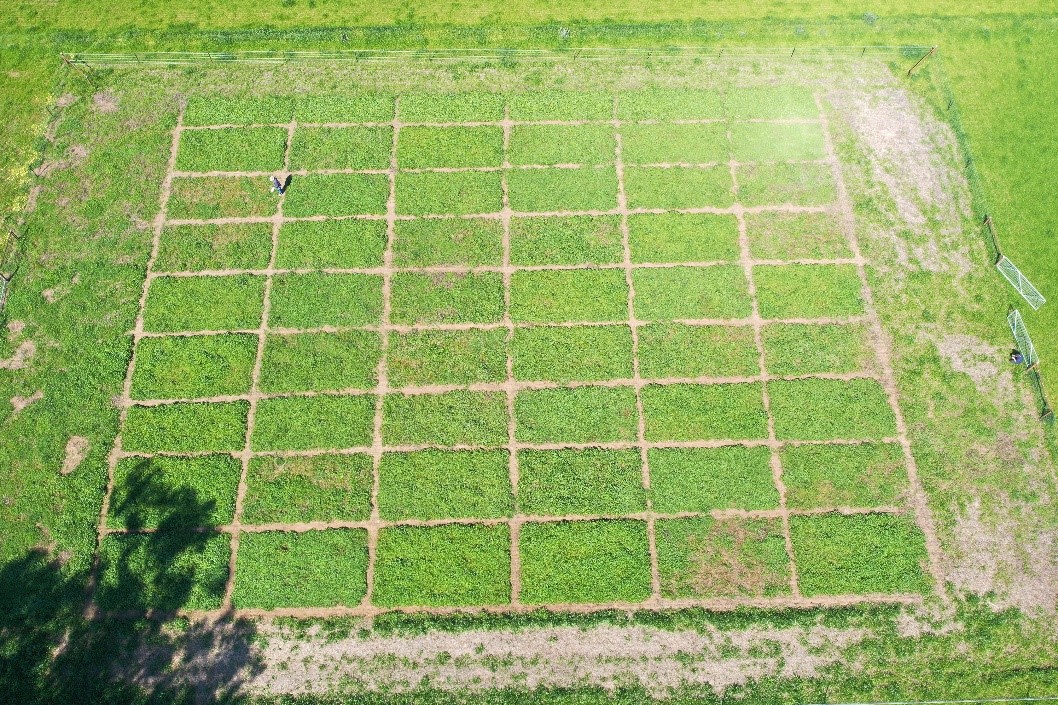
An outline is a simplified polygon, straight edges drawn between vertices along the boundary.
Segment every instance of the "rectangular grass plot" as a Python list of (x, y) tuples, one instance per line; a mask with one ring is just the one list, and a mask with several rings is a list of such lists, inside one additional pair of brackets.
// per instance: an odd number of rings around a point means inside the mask
[(626, 167), (625, 172), (625, 186), (629, 208), (656, 209), (683, 209), (707, 207), (721, 208), (730, 206), (734, 199), (730, 171), (727, 165), (710, 167), (680, 167), (668, 168), (646, 167)]
[(464, 265), (468, 266), (491, 265), (501, 265), (503, 256), (503, 227), (498, 219), (421, 219), (409, 221), (398, 221), (395, 225), (395, 236), (393, 244), (393, 262), (398, 267), (414, 267), (440, 265)]
[(380, 606), (470, 606), (507, 604), (510, 598), (510, 535), (507, 525), (488, 526), (476, 525), (443, 525), (439, 526), (400, 526), (384, 528), (379, 532), (373, 601)]
[(258, 340), (256, 335), (231, 334), (227, 335), (163, 337), (145, 338), (138, 343), (131, 392), (134, 399), (182, 399), (249, 393)]
[(827, 212), (790, 213), (779, 211), (765, 211), (757, 213), (745, 213), (745, 219), (751, 254), (757, 259), (786, 260), (843, 258), (852, 256), (851, 248), (835, 213)]
[(593, 210), (611, 210), (617, 208), (617, 181), (615, 171), (611, 168), (582, 167), (575, 168), (528, 169), (510, 171), (507, 176), (510, 206), (514, 211), (524, 213), (552, 213)]
[(161, 236), (159, 253), (154, 265), (155, 272), (176, 272), (233, 269), (263, 269), (268, 266), (272, 245), (271, 224), (267, 223), (170, 226), (164, 229)]
[(512, 496), (509, 479), (507, 451), (451, 451), (429, 450), (410, 453), (388, 453), (383, 456), (379, 470), (380, 478), (378, 500), (380, 515), (386, 520), (416, 519), (471, 518), (487, 519), (508, 516), (512, 509)]
[(122, 449), (131, 452), (196, 452), (205, 451), (228, 452), (241, 451), (245, 445), (246, 423), (249, 406), (245, 401), (221, 403), (177, 403), (151, 407), (136, 406), (130, 407), (122, 432)]
[(754, 267), (753, 273), (761, 316), (767, 319), (778, 318), (822, 318), (851, 316), (863, 313), (862, 283), (855, 265), (818, 265), (796, 264), (775, 266), (767, 265)]
[(499, 382), (506, 379), (506, 329), (488, 330), (424, 330), (390, 334), (387, 363), (390, 388), (438, 384), (469, 384), (479, 382)]
[(250, 461), (242, 519), (244, 525), (322, 521), (353, 521), (367, 519), (370, 515), (372, 483), (372, 457), (366, 454), (255, 457)]
[(163, 612), (174, 612), (178, 610), (211, 610), (221, 607), (224, 595), (230, 557), (230, 537), (226, 532), (178, 530), (166, 532), (163, 541), (154, 533), (117, 535), (111, 534), (104, 537), (100, 549), (100, 563), (96, 602), (102, 610), (157, 610)]
[(242, 464), (235, 456), (218, 454), (191, 458), (159, 457), (122, 459), (115, 468), (113, 493), (109, 505), (108, 527), (133, 530), (163, 527), (167, 530), (225, 525), (232, 521)]
[(283, 223), (279, 235), (276, 262), (277, 268), (304, 269), (348, 269), (381, 267), (387, 239), (385, 220), (342, 219), (321, 221), (296, 221)]
[(264, 399), (258, 403), (252, 446), (255, 451), (330, 449), (343, 449), (370, 445), (374, 426), (375, 398), (369, 395), (343, 396), (322, 395), (313, 397), (283, 397)]
[(506, 445), (508, 424), (505, 394), (461, 391), (439, 394), (390, 394), (384, 399), (383, 414), (383, 438), (387, 445), (402, 445), (407, 444), (449, 446), (461, 445), (490, 446)]
[(284, 215), (290, 217), (372, 215), (381, 215), (386, 213), (390, 189), (388, 176), (383, 174), (338, 173), (334, 174), (313, 174), (293, 177), (287, 189), (283, 207)]
[(572, 265), (592, 263), (596, 264), (621, 263), (624, 257), (620, 221), (617, 216), (571, 216), (567, 217), (536, 217), (512, 219), (510, 229), (511, 263), (517, 266), (560, 264)]
[(804, 595), (895, 593), (925, 593), (929, 585), (924, 569), (927, 559), (923, 535), (910, 517), (886, 514), (846, 515), (832, 513), (815, 516), (794, 516), (790, 518), (790, 529), (794, 555), (798, 564), (799, 584)]
[(837, 197), (832, 172), (829, 165), (810, 163), (759, 163), (751, 165), (740, 165), (737, 170), (739, 202), (747, 206), (785, 205), (810, 206), (826, 206), (835, 202)]
[(783, 478), (787, 491), (787, 500), (790, 507), (806, 509), (843, 507), (863, 508), (901, 505), (909, 486), (902, 447), (896, 444), (867, 443), (851, 445), (815, 445), (787, 446), (782, 450)]
[(167, 206), (167, 218), (172, 219), (210, 219), (236, 217), (269, 217), (276, 213), (279, 201), (278, 195), (270, 191), (271, 186), (267, 177), (214, 177), (174, 178), (172, 182), (171, 193)]
[(811, 91), (801, 86), (760, 86), (737, 89), (729, 92), (727, 98), (727, 109), (730, 116), (738, 120), (816, 120), (819, 116), (819, 110)]
[(635, 440), (638, 425), (635, 395), (633, 388), (580, 387), (520, 391), (515, 399), (516, 432), (519, 440), (538, 443), (584, 443)]
[(589, 448), (581, 450), (525, 450), (519, 452), (518, 508), (520, 513), (539, 516), (546, 515), (564, 516), (569, 515), (628, 514), (645, 510), (645, 491), (642, 484), (642, 466), (639, 452), (635, 450), (608, 450)]
[(761, 385), (756, 383), (709, 385), (679, 384), (671, 385), (647, 385), (642, 391), (647, 439), (656, 441), (761, 439), (768, 436), (767, 415), (764, 408)]
[(640, 371), (644, 378), (746, 377), (759, 374), (759, 355), (756, 348), (753, 328), (749, 326), (695, 326), (680, 324), (652, 324), (638, 328)]
[(274, 276), (273, 282), (269, 323), (272, 328), (308, 328), (326, 326), (352, 326), (378, 324), (382, 310), (382, 277), (376, 275), (319, 273), (315, 274), (287, 274)]
[(707, 598), (771, 597), (790, 594), (789, 567), (781, 521), (777, 519), (713, 518), (689, 518), (683, 519), (659, 520), (656, 525), (658, 562), (662, 595), (669, 598)]
[(397, 273), (392, 279), (392, 306), (391, 321), (400, 324), (459, 323), (486, 323), (498, 321), (503, 317), (504, 299), (502, 278), (500, 274), (491, 272), (476, 274), (448, 273), (421, 274), (417, 273)]
[(498, 213), (502, 207), (502, 180), (499, 171), (487, 172), (400, 172), (396, 179), (396, 206), (398, 214), (419, 215), (461, 215)]
[(344, 169), (385, 170), (390, 169), (393, 141), (392, 127), (307, 127), (299, 126), (295, 131), (290, 153), (290, 168), (296, 170)]
[(628, 290), (624, 271), (617, 269), (599, 270), (552, 270), (515, 272), (511, 281), (511, 316), (515, 321), (534, 322), (552, 322), (589, 321), (593, 322), (624, 321), (628, 320)]
[(160, 277), (151, 281), (144, 313), (145, 330), (159, 332), (210, 331), (256, 329), (260, 326), (264, 296), (264, 277), (239, 275), (218, 277)]
[(723, 119), (727, 113), (725, 98), (719, 91), (657, 88), (621, 93), (618, 99), (618, 115), (621, 120), (682, 120)]
[(738, 223), (733, 216), (723, 215), (666, 213), (658, 214), (632, 215), (628, 220), (630, 246), (633, 263), (661, 263), (735, 261), (740, 257)]
[(666, 164), (726, 164), (730, 158), (726, 123), (707, 123), (703, 124), (659, 124), (627, 125), (621, 127), (622, 147), (622, 160), (627, 165)]
[(523, 328), (516, 330), (512, 344), (512, 350), (515, 378), (521, 380), (550, 380), (560, 382), (582, 380), (631, 379), (633, 372), (631, 330), (625, 326), (586, 326), (582, 327), (545, 327)]
[(269, 335), (266, 342), (260, 375), (260, 389), (266, 393), (311, 391), (362, 390), (372, 389), (377, 383), (377, 370), (381, 349), (381, 342), (378, 333), (365, 331), (346, 331), (339, 333), (311, 333), (280, 335)]
[(765, 447), (728, 447), (703, 449), (689, 448), (650, 449), (651, 493), (654, 510), (662, 513), (693, 512), (706, 512), (716, 509), (773, 509), (779, 507), (779, 495), (773, 480), (771, 465), (771, 451)]
[(826, 158), (826, 153), (823, 129), (819, 123), (737, 123), (731, 126), (732, 153), (735, 160), (742, 162), (792, 161), (807, 160), (822, 160)]
[(895, 420), (885, 391), (879, 383), (870, 379), (837, 380), (817, 379), (806, 379), (793, 381), (772, 381), (768, 386), (777, 437), (781, 439), (816, 440), (839, 439), (878, 439), (895, 436), (896, 432)]
[(748, 287), (742, 268), (736, 265), (721, 265), (705, 267), (638, 268), (632, 273), (635, 290), (634, 306), (637, 319), (651, 321), (691, 320), (739, 318), (750, 316), (751, 308)]
[(626, 520), (608, 520), (543, 523), (527, 523), (521, 528), (520, 545), (522, 576), (522, 600), (527, 604), (634, 602), (645, 600), (650, 595), (650, 564), (646, 522)]
[(870, 348), (869, 333), (865, 326), (858, 324), (834, 325), (799, 324), (770, 324), (761, 330), (764, 348), (766, 368), (770, 374), (780, 376), (794, 376), (827, 373), (844, 373), (873, 369), (874, 359)]
[(294, 119), (299, 123), (387, 123), (392, 121), (394, 116), (394, 97), (389, 95), (373, 93), (299, 97), (294, 106)]
[(508, 160), (515, 165), (551, 165), (562, 164), (597, 165), (612, 164), (615, 159), (615, 141), (613, 127), (606, 125), (518, 125), (512, 128)]
[(245, 128), (232, 128), (201, 130), (186, 130), (181, 133), (179, 148), (175, 167), (177, 171), (196, 172), (231, 171), (270, 171), (282, 169), (288, 134), (287, 128), (271, 127)]
[(607, 121), (613, 118), (614, 98), (606, 93), (589, 91), (547, 91), (545, 92), (530, 92), (511, 95), (508, 101), (511, 119), (515, 121), (575, 121), (580, 120)]
[(183, 120), (185, 125), (241, 125), (264, 124), (285, 124), (291, 121), (296, 101), (286, 96), (231, 97), (211, 96), (191, 96), (188, 101)]
[(367, 547), (367, 531), (360, 529), (330, 529), (301, 532), (246, 532), (242, 533), (236, 564), (235, 587), (232, 599), (234, 607), (268, 609), (302, 607), (353, 607), (359, 604), (366, 593)]
[(407, 127), (400, 130), (397, 152), (398, 167), (402, 169), (484, 167), (499, 167), (503, 160), (503, 132), (499, 126), (481, 126), (477, 127)]
[(399, 96), (398, 118), (405, 123), (450, 123), (473, 122), (499, 122), (503, 118), (504, 100), (502, 95), (482, 92), (448, 93), (433, 94), (420, 92)]

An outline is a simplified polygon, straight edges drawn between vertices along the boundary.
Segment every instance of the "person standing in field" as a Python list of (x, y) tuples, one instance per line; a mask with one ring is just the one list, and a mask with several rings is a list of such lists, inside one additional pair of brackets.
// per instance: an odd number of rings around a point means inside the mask
[(271, 191), (276, 192), (280, 195), (283, 195), (285, 190), (283, 183), (274, 175), (271, 178), (272, 186)]

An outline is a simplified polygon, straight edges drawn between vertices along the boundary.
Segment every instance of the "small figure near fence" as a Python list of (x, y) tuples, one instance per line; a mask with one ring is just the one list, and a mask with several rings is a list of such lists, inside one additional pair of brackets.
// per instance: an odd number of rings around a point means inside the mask
[(1025, 360), (1024, 355), (1017, 349), (1013, 349), (1010, 354), (1009, 359), (1012, 364), (1019, 365), (1024, 364)]
[(273, 175), (271, 179), (272, 186), (271, 191), (283, 195), (285, 192), (285, 185), (277, 177)]

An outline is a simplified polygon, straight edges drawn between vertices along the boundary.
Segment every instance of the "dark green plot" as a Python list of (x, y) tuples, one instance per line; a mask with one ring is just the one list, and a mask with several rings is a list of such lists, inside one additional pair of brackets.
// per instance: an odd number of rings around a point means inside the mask
[(613, 96), (600, 92), (557, 91), (551, 90), (544, 92), (530, 92), (511, 95), (508, 100), (510, 119), (517, 121), (577, 121), (581, 120), (608, 121), (613, 118), (614, 100)]
[(400, 324), (473, 323), (488, 323), (498, 321), (503, 317), (504, 297), (502, 276), (497, 273), (396, 273), (392, 280), (392, 322)]
[(234, 456), (217, 454), (200, 457), (180, 457), (124, 458), (115, 467), (113, 492), (109, 505), (108, 527), (133, 530), (159, 528), (170, 530), (177, 528), (197, 528), (229, 524), (233, 519), (237, 492), (241, 471), (241, 461)]
[(766, 368), (771, 375), (791, 376), (826, 373), (844, 373), (870, 369), (874, 361), (870, 346), (868, 330), (863, 325), (770, 324), (762, 329)]
[(717, 163), (726, 165), (730, 157), (726, 123), (706, 123), (702, 124), (660, 124), (626, 125), (621, 127), (622, 145), (622, 160), (626, 165), (665, 164), (694, 164)]
[(378, 333), (365, 331), (348, 331), (340, 333), (311, 333), (268, 336), (266, 343), (260, 376), (260, 389), (266, 393), (307, 391), (364, 390), (372, 389), (377, 383), (377, 369), (381, 351), (381, 342)]
[(276, 261), (277, 268), (294, 269), (353, 269), (382, 267), (387, 238), (385, 220), (351, 219), (285, 222), (280, 229)]
[(313, 397), (285, 397), (264, 399), (258, 403), (252, 444), (254, 451), (336, 449), (370, 446), (374, 426), (375, 400), (374, 395), (338, 396), (321, 395)]
[(391, 127), (298, 127), (295, 131), (290, 153), (290, 168), (296, 170), (346, 169), (385, 170), (390, 168), (393, 143), (393, 132)]
[(682, 167), (668, 168), (626, 167), (625, 172), (625, 186), (629, 208), (662, 209), (684, 209), (709, 207), (722, 208), (732, 205), (734, 198), (729, 167), (724, 165), (711, 167)]
[(502, 180), (499, 171), (487, 172), (421, 172), (415, 173), (401, 172), (396, 179), (396, 206), (398, 214), (421, 215), (461, 215), (498, 213), (502, 207)]
[(755, 266), (753, 272), (761, 316), (766, 319), (781, 318), (819, 318), (853, 316), (864, 313), (863, 286), (855, 265), (798, 265)]
[(593, 322), (628, 321), (628, 291), (624, 271), (620, 269), (601, 270), (552, 270), (515, 272), (511, 281), (511, 315), (514, 320), (526, 322)]
[(190, 96), (183, 118), (184, 125), (224, 125), (285, 124), (291, 121), (296, 101), (292, 98), (284, 96), (248, 97), (241, 98), (210, 96)]
[(394, 117), (394, 96), (372, 93), (359, 94), (299, 97), (294, 106), (294, 117), (298, 123), (390, 123)]
[(382, 311), (382, 277), (377, 275), (316, 273), (312, 274), (287, 274), (274, 276), (270, 300), (271, 304), (269, 323), (272, 328), (309, 328), (325, 326), (357, 326), (379, 324)]
[(635, 395), (633, 388), (580, 387), (521, 391), (515, 399), (515, 413), (517, 420), (517, 436), (519, 440), (538, 443), (584, 443), (635, 440), (638, 426)]
[(461, 445), (498, 446), (507, 444), (507, 421), (506, 394), (462, 391), (439, 394), (391, 394), (386, 397), (384, 403), (383, 437), (387, 445), (402, 445), (406, 444), (448, 446)]
[(513, 502), (509, 478), (508, 455), (507, 451), (451, 451), (429, 450), (409, 453), (388, 453), (384, 455), (379, 469), (380, 481), (378, 497), (379, 510), (383, 518), (389, 520), (414, 519), (475, 518), (484, 519), (510, 516)]
[(633, 376), (631, 330), (625, 326), (592, 326), (588, 327), (545, 327), (523, 328), (516, 330), (512, 344), (515, 379), (523, 380), (550, 380), (560, 382), (581, 380), (629, 379)]
[(820, 379), (806, 379), (793, 381), (775, 381), (767, 383), (777, 436), (781, 439), (825, 440), (830, 439), (878, 439), (895, 436), (896, 432), (895, 420), (884, 388), (877, 382), (871, 379), (836, 380)]
[(510, 163), (516, 165), (547, 165), (566, 164), (597, 165), (612, 164), (615, 159), (615, 140), (613, 127), (608, 125), (519, 125), (512, 128), (508, 158)]
[(501, 265), (503, 256), (503, 228), (499, 219), (420, 219), (411, 221), (398, 221), (395, 226), (395, 236), (393, 246), (393, 260), (395, 265), (401, 267), (417, 267), (439, 265)]
[(168, 332), (236, 330), (256, 329), (260, 326), (264, 294), (264, 277), (259, 276), (237, 275), (239, 276), (160, 277), (151, 281), (144, 313), (144, 328), (149, 331)]
[(633, 263), (662, 263), (736, 261), (740, 256), (738, 223), (734, 217), (726, 215), (665, 213), (658, 214), (632, 215), (628, 220), (630, 247)]
[(401, 169), (482, 167), (499, 167), (503, 161), (503, 132), (500, 127), (483, 126), (479, 127), (407, 127), (400, 130), (397, 153), (398, 165)]
[(510, 206), (514, 211), (524, 213), (552, 213), (572, 211), (603, 210), (614, 210), (617, 206), (617, 182), (614, 168), (581, 167), (577, 168), (560, 168), (516, 170), (508, 172), (507, 179), (509, 192)]
[(638, 328), (640, 372), (644, 378), (746, 377), (759, 374), (759, 359), (752, 326), (694, 326), (679, 324), (652, 324)]
[(525, 450), (519, 452), (518, 508), (520, 513), (534, 516), (551, 515), (619, 515), (644, 511), (646, 506), (640, 455), (637, 450), (623, 450), (617, 451), (590, 448), (581, 450)]
[(292, 177), (283, 202), (283, 214), (288, 217), (374, 215), (382, 215), (386, 213), (390, 189), (389, 177), (384, 174), (337, 173), (333, 174), (313, 174)]
[(751, 314), (751, 305), (744, 270), (738, 265), (719, 265), (706, 267), (693, 267), (639, 268), (632, 273), (635, 292), (634, 306), (637, 319), (651, 321), (744, 318)]
[(191, 172), (233, 171), (269, 171), (282, 169), (288, 134), (286, 128), (272, 127), (244, 128), (235, 128), (182, 131), (175, 170)]
[(498, 122), (503, 119), (504, 107), (504, 98), (500, 94), (481, 92), (451, 93), (427, 93), (417, 92), (399, 96), (398, 118), (404, 123), (446, 123), (469, 122)]
[(765, 447), (732, 446), (706, 449), (672, 448), (650, 449), (649, 454), (651, 481), (651, 494), (654, 509), (660, 513), (695, 512), (706, 512), (716, 509), (742, 509), (746, 510), (773, 509), (779, 507), (779, 495), (772, 476), (771, 451)]
[(767, 416), (764, 408), (761, 385), (757, 383), (698, 385), (693, 384), (649, 385), (642, 389), (642, 398), (646, 423), (646, 439), (655, 441), (761, 439), (768, 437)]
[(675, 120), (722, 119), (728, 114), (725, 95), (715, 90), (673, 89), (655, 88), (621, 93), (618, 98), (618, 115), (621, 120)]
[(624, 256), (619, 217), (613, 216), (571, 216), (567, 217), (536, 217), (512, 219), (510, 228), (511, 262), (515, 265), (582, 264), (592, 263), (601, 264), (622, 262)]
[(203, 452), (230, 452), (241, 451), (245, 444), (247, 414), (249, 406), (245, 401), (221, 403), (180, 403), (149, 407), (134, 406), (129, 409), (121, 437), (123, 450), (131, 452)]

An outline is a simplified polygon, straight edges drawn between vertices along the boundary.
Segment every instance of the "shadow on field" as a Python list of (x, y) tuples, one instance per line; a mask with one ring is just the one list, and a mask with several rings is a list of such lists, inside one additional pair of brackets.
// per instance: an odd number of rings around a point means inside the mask
[(211, 622), (165, 619), (164, 615), (189, 604), (199, 579), (196, 559), (205, 549), (207, 534), (179, 529), (207, 524), (214, 507), (212, 501), (200, 501), (194, 489), (168, 487), (157, 470), (145, 462), (131, 473), (114, 510), (132, 529), (153, 517), (160, 531), (118, 542), (108, 556), (111, 579), (103, 585), (99, 597), (132, 609), (150, 601), (165, 613), (153, 619), (84, 618), (85, 575), (64, 569), (61, 559), (39, 548), (0, 566), (0, 703), (171, 703), (240, 702), (240, 686), (262, 668), (250, 649), (254, 636), (253, 624), (226, 619)]

